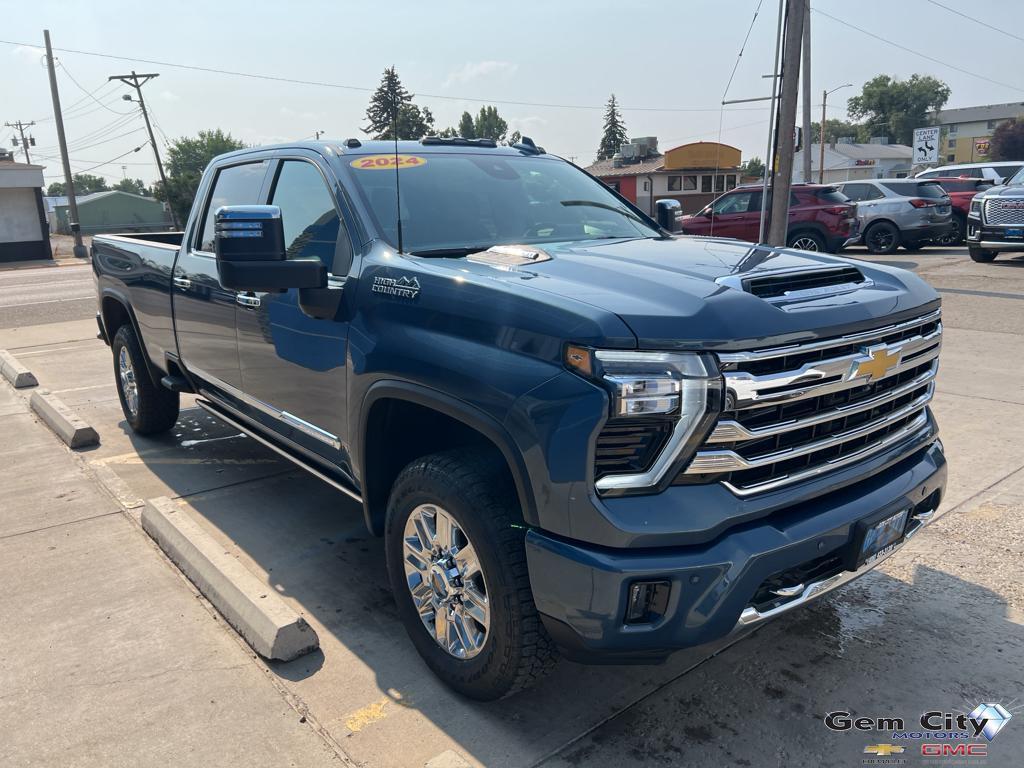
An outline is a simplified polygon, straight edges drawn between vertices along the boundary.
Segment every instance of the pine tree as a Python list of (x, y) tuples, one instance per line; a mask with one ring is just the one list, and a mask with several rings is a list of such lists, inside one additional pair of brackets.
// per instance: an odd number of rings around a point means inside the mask
[(391, 140), (396, 139), (396, 128), (398, 139), (418, 139), (433, 132), (434, 126), (433, 116), (428, 108), (422, 108), (412, 103), (413, 96), (402, 84), (393, 66), (384, 70), (380, 85), (371, 98), (366, 114), (368, 125), (362, 131), (372, 135), (374, 139)]
[(604, 119), (604, 130), (597, 154), (597, 160), (609, 159), (619, 151), (620, 146), (628, 141), (626, 130), (615, 95), (613, 93), (607, 103)]

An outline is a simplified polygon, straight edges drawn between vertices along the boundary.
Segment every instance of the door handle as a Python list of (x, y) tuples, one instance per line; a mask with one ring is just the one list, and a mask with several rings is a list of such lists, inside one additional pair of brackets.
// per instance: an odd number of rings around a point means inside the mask
[(174, 287), (184, 290), (188, 290), (192, 287), (192, 281), (186, 278), (174, 276), (173, 279), (173, 283)]
[(242, 307), (256, 308), (260, 307), (261, 303), (260, 297), (253, 295), (240, 293), (236, 295), (236, 303)]

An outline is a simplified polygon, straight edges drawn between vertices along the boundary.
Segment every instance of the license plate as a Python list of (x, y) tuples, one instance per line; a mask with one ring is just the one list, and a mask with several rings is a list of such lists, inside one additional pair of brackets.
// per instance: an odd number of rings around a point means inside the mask
[(1005, 230), (1004, 235), (1009, 238), (1019, 238), (1024, 237), (1024, 229), (1020, 228), (1012, 228)]
[(866, 529), (857, 558), (858, 564), (866, 564), (891, 551), (902, 541), (904, 534), (909, 513), (909, 509), (904, 509), (899, 512), (871, 525)]

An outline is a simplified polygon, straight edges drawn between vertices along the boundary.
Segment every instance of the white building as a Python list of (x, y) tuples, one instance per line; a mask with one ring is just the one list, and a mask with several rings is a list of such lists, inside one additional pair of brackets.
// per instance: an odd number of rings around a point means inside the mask
[(44, 183), (42, 166), (4, 160), (0, 162), (0, 262), (27, 259), (52, 259), (45, 212), (42, 199), (42, 188)]
[[(836, 183), (859, 179), (906, 177), (911, 172), (913, 151), (910, 146), (874, 142), (865, 144), (842, 142), (825, 145), (824, 166), (825, 170), (823, 182)], [(811, 149), (812, 182), (818, 183), (821, 144), (813, 144)], [(803, 181), (802, 149), (795, 154), (793, 180), (797, 182)]]

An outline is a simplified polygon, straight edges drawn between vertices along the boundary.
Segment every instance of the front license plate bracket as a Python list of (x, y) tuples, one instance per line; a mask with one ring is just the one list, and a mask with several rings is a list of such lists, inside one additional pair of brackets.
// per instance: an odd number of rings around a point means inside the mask
[(910, 506), (897, 511), (887, 510), (860, 521), (855, 526), (853, 540), (848, 551), (847, 566), (850, 570), (854, 570), (876, 559), (900, 544), (904, 538), (910, 514)]

